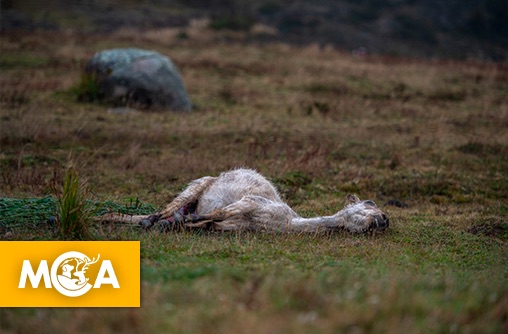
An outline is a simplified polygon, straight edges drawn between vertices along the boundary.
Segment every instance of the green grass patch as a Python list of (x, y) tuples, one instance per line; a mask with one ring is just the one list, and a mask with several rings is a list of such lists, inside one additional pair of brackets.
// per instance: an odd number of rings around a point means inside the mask
[[(48, 220), (48, 218), (57, 216), (57, 198), (49, 196), (41, 198), (27, 198), (23, 199), (17, 198), (0, 198), (0, 225), (7, 227), (15, 225), (28, 224), (45, 224)], [(127, 214), (150, 214), (157, 211), (157, 208), (153, 205), (139, 201), (139, 199), (126, 198), (123, 203), (120, 203), (108, 200), (104, 201), (86, 200), (86, 210), (93, 212), (93, 216), (99, 216), (111, 212), (117, 212)]]

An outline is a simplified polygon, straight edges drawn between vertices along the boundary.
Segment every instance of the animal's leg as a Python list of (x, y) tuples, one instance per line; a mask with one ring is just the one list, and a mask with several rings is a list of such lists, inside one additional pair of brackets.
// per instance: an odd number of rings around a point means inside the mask
[(149, 215), (130, 215), (118, 213), (110, 213), (94, 218), (95, 221), (106, 222), (123, 223), (135, 225), (139, 224), (142, 221), (147, 219), (151, 216)]
[(210, 177), (208, 176), (192, 181), (185, 190), (181, 193), (170, 203), (162, 210), (155, 214), (151, 215), (144, 220), (145, 225), (152, 226), (153, 224), (161, 219), (166, 219), (174, 215), (180, 208), (193, 202), (197, 201), (204, 191), (215, 181), (216, 177)]
[(97, 221), (102, 221), (124, 223), (136, 225), (137, 224), (141, 225), (146, 228), (151, 227), (156, 222), (161, 219), (166, 219), (170, 217), (182, 207), (190, 203), (197, 201), (206, 188), (210, 186), (216, 178), (214, 177), (205, 177), (192, 181), (185, 190), (181, 193), (169, 204), (161, 211), (155, 214), (149, 215), (129, 215), (117, 213), (109, 213), (96, 218), (94, 219)]
[(207, 214), (201, 215), (192, 215), (191, 220), (185, 226), (192, 227), (200, 227), (210, 222), (220, 222), (228, 220), (239, 220), (242, 216), (247, 214), (257, 208), (258, 204), (247, 195), (240, 200), (229, 205), (225, 207), (217, 209)]
[(197, 201), (202, 194), (217, 178), (208, 176), (192, 181), (185, 190), (181, 193), (159, 213), (163, 219), (171, 217), (177, 210), (184, 206), (193, 202)]

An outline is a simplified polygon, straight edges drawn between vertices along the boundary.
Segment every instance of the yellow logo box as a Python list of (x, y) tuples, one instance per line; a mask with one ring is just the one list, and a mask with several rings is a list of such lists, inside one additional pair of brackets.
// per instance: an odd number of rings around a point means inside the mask
[(0, 307), (140, 307), (140, 241), (0, 241)]

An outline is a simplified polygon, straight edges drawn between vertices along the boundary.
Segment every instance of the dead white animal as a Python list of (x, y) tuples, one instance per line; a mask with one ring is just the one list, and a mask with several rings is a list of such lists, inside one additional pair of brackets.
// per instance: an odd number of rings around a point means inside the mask
[(139, 224), (147, 228), (159, 222), (162, 228), (170, 227), (174, 224), (179, 224), (189, 228), (210, 228), (220, 230), (245, 230), (283, 232), (313, 232), (345, 229), (351, 232), (365, 232), (373, 230), (385, 230), (389, 225), (389, 219), (371, 200), (361, 201), (357, 196), (351, 195), (346, 196), (349, 203), (345, 208), (334, 215), (310, 218), (303, 218), (282, 201), (277, 190), (271, 182), (255, 171), (250, 169), (236, 169), (223, 173), (216, 177), (205, 177), (192, 181), (185, 190), (181, 193), (164, 209), (154, 215), (137, 215), (107, 214), (100, 218), (105, 221), (121, 222)]

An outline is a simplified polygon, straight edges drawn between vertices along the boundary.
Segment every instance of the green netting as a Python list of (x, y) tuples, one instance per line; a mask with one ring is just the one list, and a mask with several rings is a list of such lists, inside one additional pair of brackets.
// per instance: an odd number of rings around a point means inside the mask
[[(46, 197), (42, 198), (29, 198), (25, 199), (11, 198), (0, 198), (0, 225), (7, 226), (7, 225), (29, 223), (45, 223), (50, 216), (57, 216), (57, 199), (53, 197)], [(157, 208), (151, 204), (143, 203), (136, 199), (127, 199), (123, 205), (112, 201), (87, 201), (87, 206), (94, 215), (101, 215), (110, 212), (117, 212), (127, 214), (150, 214), (156, 212)]]

